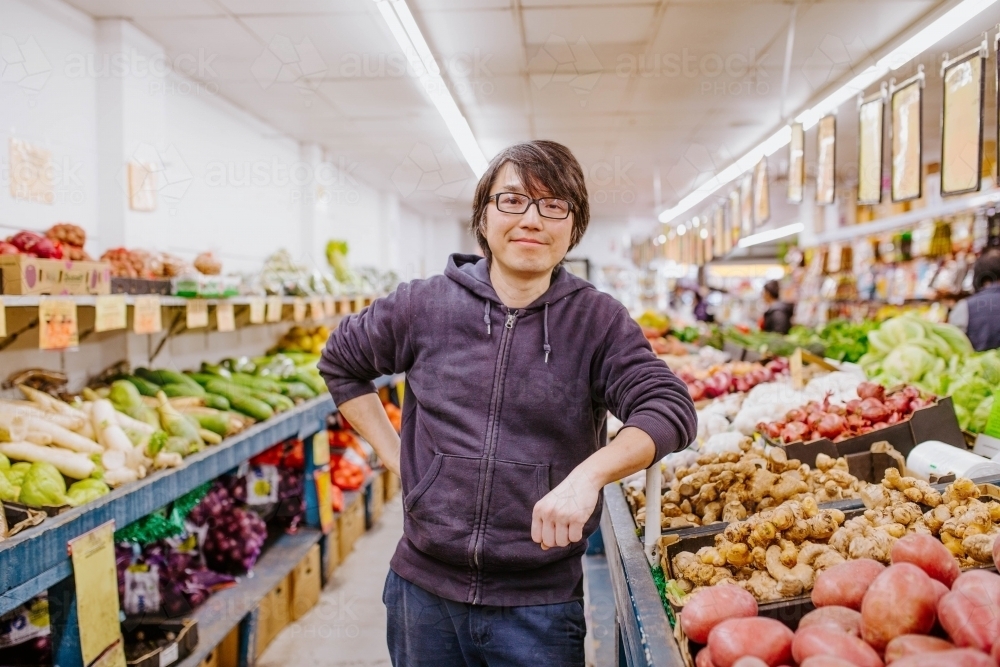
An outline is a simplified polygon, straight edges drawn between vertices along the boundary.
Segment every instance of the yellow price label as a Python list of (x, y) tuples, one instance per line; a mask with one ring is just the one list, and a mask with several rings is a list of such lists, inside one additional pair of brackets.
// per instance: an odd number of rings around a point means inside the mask
[(6, 337), (7, 335), (6, 318), (5, 309), (2, 298), (0, 298), (0, 337)]
[(271, 296), (267, 298), (266, 311), (266, 321), (272, 323), (281, 321), (282, 317), (283, 302), (281, 296)]
[(133, 331), (137, 334), (150, 334), (162, 332), (161, 307), (160, 300), (158, 296), (137, 296), (135, 299), (133, 313)]
[(188, 329), (202, 328), (207, 327), (209, 322), (208, 305), (207, 301), (203, 299), (189, 299), (186, 305), (186, 325)]
[(301, 298), (295, 298), (293, 305), (293, 320), (298, 323), (304, 321), (306, 312), (306, 306), (305, 301)]
[(127, 308), (125, 295), (98, 295), (95, 301), (95, 331), (100, 332), (125, 329), (127, 325)]
[(266, 310), (265, 299), (260, 297), (252, 297), (249, 302), (250, 310), (250, 314), (249, 318), (251, 324), (261, 324), (265, 322), (265, 312)]
[[(119, 601), (113, 537), (115, 522), (112, 520), (70, 541), (69, 546), (74, 575), (81, 651), (84, 665), (90, 665), (117, 642), (122, 640), (119, 616)], [(109, 664), (123, 664), (118, 662)]]
[(313, 472), (316, 489), (318, 509), (321, 529), (324, 534), (330, 533), (334, 526), (335, 519), (332, 506), (332, 497), (330, 471), (328, 465)]
[(217, 330), (221, 332), (230, 332), (235, 330), (235, 321), (233, 303), (226, 301), (220, 301), (216, 307), (216, 314)]
[(70, 299), (47, 298), (41, 300), (39, 304), (39, 349), (45, 350), (62, 349), (76, 347), (79, 343), (77, 313), (75, 300)]

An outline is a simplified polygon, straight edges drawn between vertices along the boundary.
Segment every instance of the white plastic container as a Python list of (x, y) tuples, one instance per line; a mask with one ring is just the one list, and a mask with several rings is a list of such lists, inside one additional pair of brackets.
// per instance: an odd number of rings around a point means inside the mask
[(991, 460), (968, 451), (939, 441), (926, 441), (913, 448), (906, 460), (908, 474), (927, 481), (932, 473), (939, 477), (953, 473), (956, 477), (975, 478), (992, 475), (1000, 475), (1000, 462)]

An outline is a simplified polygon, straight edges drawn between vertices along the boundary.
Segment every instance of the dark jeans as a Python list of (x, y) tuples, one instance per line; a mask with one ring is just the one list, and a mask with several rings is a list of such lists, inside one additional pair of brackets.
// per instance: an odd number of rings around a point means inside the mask
[(473, 667), (524, 666), (581, 667), (585, 664), (584, 639), (586, 632), (583, 603), (579, 601), (548, 605), (505, 607), (472, 605), (441, 598), (405, 580), (390, 569), (385, 585), (383, 600), (387, 608), (388, 629), (387, 633), (388, 647), (394, 667)]

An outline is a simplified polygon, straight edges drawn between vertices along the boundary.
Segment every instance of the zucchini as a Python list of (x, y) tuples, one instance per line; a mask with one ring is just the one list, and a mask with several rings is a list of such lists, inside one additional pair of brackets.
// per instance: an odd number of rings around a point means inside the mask
[(306, 384), (313, 390), (316, 395), (321, 395), (327, 391), (326, 385), (322, 378), (319, 374), (301, 370), (289, 377), (289, 380)]
[(271, 379), (249, 375), (244, 373), (232, 373), (231, 379), (233, 383), (254, 390), (272, 393), (281, 393), (281, 384)]
[(222, 396), (230, 402), (231, 408), (260, 421), (268, 419), (274, 416), (274, 411), (269, 404), (253, 396), (244, 388), (220, 378), (207, 381), (205, 388), (208, 392)]
[(217, 412), (213, 414), (206, 412), (204, 414), (199, 412), (192, 415), (197, 421), (201, 429), (207, 430), (222, 436), (227, 435), (229, 424), (229, 417), (227, 412)]
[(169, 384), (181, 384), (196, 385), (196, 382), (182, 373), (165, 369), (153, 370), (142, 368), (138, 368), (135, 373), (140, 377), (161, 386)]
[(206, 393), (204, 397), (205, 406), (211, 408), (218, 410), (226, 411), (230, 409), (230, 402), (224, 397), (216, 394)]
[(251, 390), (251, 395), (256, 398), (263, 401), (273, 408), (276, 413), (294, 408), (294, 402), (289, 398), (283, 394), (264, 391)]
[(186, 375), (203, 388), (209, 380), (220, 379), (220, 376), (208, 373), (194, 372), (190, 372)]
[(290, 398), (294, 400), (300, 399), (304, 400), (314, 398), (316, 394), (309, 385), (299, 382), (282, 382), (282, 393)]
[(157, 392), (160, 390), (160, 386), (141, 377), (132, 375), (130, 376), (125, 376), (124, 379), (135, 385), (141, 395), (146, 396), (155, 397)]
[(200, 385), (194, 384), (175, 384), (167, 384), (162, 387), (162, 391), (169, 397), (204, 397), (205, 391)]

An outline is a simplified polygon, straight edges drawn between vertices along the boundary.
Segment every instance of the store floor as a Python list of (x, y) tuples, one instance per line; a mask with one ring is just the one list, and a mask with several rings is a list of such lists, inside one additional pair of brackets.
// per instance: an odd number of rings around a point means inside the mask
[[(288, 626), (257, 660), (258, 667), (283, 667), (288, 664), (303, 667), (387, 667), (391, 664), (385, 644), (386, 614), (381, 599), (383, 585), (391, 557), (402, 530), (403, 516), (401, 503), (398, 496), (387, 505), (380, 523), (360, 538), (350, 556), (336, 569), (333, 579), (324, 590), (318, 605), (304, 617)], [(588, 601), (588, 639), (587, 654), (589, 667), (610, 667), (613, 663), (613, 643), (608, 627), (613, 630), (614, 618), (613, 601), (603, 555), (586, 557), (585, 570)]]

